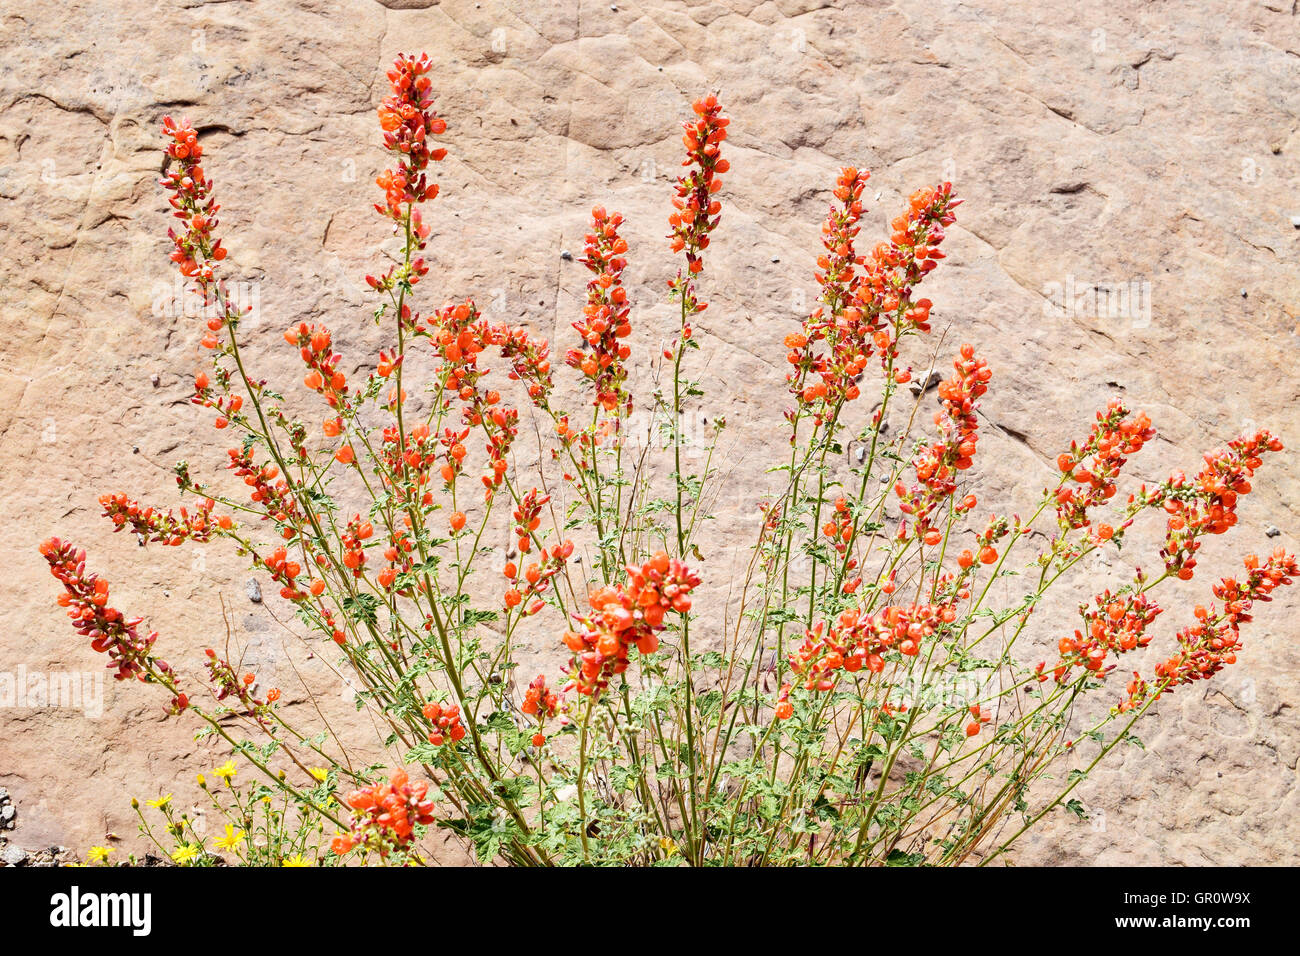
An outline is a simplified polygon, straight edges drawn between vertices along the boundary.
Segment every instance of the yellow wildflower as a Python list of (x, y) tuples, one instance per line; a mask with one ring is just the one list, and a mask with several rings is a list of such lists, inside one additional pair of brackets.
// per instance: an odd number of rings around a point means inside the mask
[(98, 863), (106, 861), (110, 853), (113, 852), (113, 848), (98, 846), (92, 846), (88, 853), (89, 860), (93, 863)]
[(241, 829), (237, 829), (228, 823), (225, 827), (225, 835), (215, 840), (214, 843), (217, 848), (225, 850), (233, 850), (240, 844), (245, 832)]
[(177, 863), (184, 864), (194, 860), (198, 855), (198, 848), (191, 844), (187, 843), (183, 843), (172, 852), (171, 857)]

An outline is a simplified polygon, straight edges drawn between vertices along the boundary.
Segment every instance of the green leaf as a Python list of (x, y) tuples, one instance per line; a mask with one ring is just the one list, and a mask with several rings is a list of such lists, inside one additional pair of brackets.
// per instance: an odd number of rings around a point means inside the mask
[(377, 620), (377, 609), (379, 605), (379, 601), (374, 595), (364, 592), (358, 594), (354, 597), (345, 598), (342, 603), (344, 611), (351, 620), (361, 623), (370, 624), (375, 624)]
[(899, 849), (895, 848), (889, 854), (885, 862), (885, 866), (890, 867), (919, 867), (924, 865), (925, 861), (924, 855), (920, 853), (908, 854)]
[(462, 624), (467, 627), (474, 626), (481, 623), (494, 622), (498, 620), (499, 616), (496, 611), (486, 610), (467, 609), (464, 610), (462, 617)]

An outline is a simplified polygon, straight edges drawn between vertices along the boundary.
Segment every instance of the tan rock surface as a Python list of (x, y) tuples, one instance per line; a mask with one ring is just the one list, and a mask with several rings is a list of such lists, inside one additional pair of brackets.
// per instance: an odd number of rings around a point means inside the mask
[[(1248, 426), (1272, 428), (1294, 446), (1299, 303), (1300, 19), (1291, 0), (1255, 4), (870, 2), (435, 2), (415, 0), (226, 3), (34, 2), (6, 6), (0, 24), (0, 490), (5, 527), (0, 671), (81, 672), (99, 665), (67, 628), (35, 543), (52, 532), (78, 540), (115, 584), (114, 603), (145, 615), (181, 664), (224, 637), (223, 600), (236, 638), (268, 681), (288, 681), (283, 602), (249, 603), (241, 561), (196, 549), (141, 550), (98, 517), (97, 494), (120, 490), (172, 505), (176, 459), (216, 475), (226, 447), (187, 403), (193, 373), (204, 364), (198, 321), (171, 308), (157, 122), (165, 112), (188, 116), (203, 132), (222, 205), (232, 271), (258, 299), (248, 350), (268, 379), (291, 373), (279, 334), (292, 321), (326, 319), (341, 351), (361, 369), (384, 344), (359, 281), (386, 247), (372, 180), (383, 160), (374, 116), (386, 67), (398, 50), (430, 51), (439, 110), (450, 123), (433, 222), (434, 296), (471, 296), (563, 343), (584, 282), (577, 255), (588, 207), (597, 200), (627, 214), (639, 355), (665, 334), (666, 202), (680, 152), (676, 126), (694, 95), (717, 89), (733, 119), (724, 211), (705, 279), (709, 415), (726, 415), (737, 489), (719, 502), (715, 549), (722, 555), (744, 540), (785, 401), (782, 338), (814, 295), (811, 262), (835, 169), (850, 162), (873, 171), (865, 238), (881, 232), (914, 187), (950, 178), (967, 200), (929, 290), (946, 355), (972, 340), (994, 367), (980, 477), (982, 508), (1025, 507), (1057, 451), (1085, 433), (1094, 410), (1115, 394), (1150, 413), (1163, 438), (1133, 462), (1135, 476), (1152, 481)], [(1079, 789), (1095, 823), (1056, 822), (1021, 848), (1020, 863), (1300, 863), (1297, 596), (1258, 609), (1240, 663), (1216, 682), (1162, 700), (1136, 749)], [(103, 716), (22, 706), (0, 710), (0, 781), (18, 805), (17, 843), (85, 847), (115, 833), (139, 848), (128, 800), (168, 790), (193, 803), (192, 777), (216, 758), (141, 688), (107, 686)], [(1211, 543), (1186, 601), (1203, 600), (1215, 573), (1244, 551), (1296, 546), (1300, 472), (1293, 452), (1265, 465), (1232, 533)], [(1149, 313), (1050, 315), (1045, 292), (1066, 284), (1149, 282)], [(1096, 573), (1116, 584), (1130, 563), (1158, 564), (1148, 537)], [(295, 662), (328, 679), (325, 662), (294, 645)], [(1187, 618), (1162, 617), (1164, 639)]]

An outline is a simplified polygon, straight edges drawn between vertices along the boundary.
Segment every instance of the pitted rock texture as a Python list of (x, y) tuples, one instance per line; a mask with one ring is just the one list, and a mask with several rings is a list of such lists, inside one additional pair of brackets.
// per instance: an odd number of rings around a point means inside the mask
[[(375, 113), (394, 54), (426, 49), (434, 60), (437, 109), (449, 120), (441, 197), (429, 208), (432, 302), (469, 296), (565, 346), (587, 274), (574, 259), (594, 201), (626, 214), (637, 355), (652, 355), (675, 321), (662, 293), (674, 264), (662, 238), (681, 145), (676, 126), (697, 94), (716, 90), (733, 118), (723, 211), (702, 289), (712, 306), (699, 323), (708, 396), (695, 414), (725, 418), (729, 492), (716, 502), (708, 586), (722, 596), (783, 443), (784, 337), (816, 297), (812, 264), (835, 170), (850, 163), (873, 171), (861, 248), (869, 248), (915, 187), (949, 179), (966, 200), (926, 294), (933, 300), (939, 368), (968, 340), (994, 367), (977, 470), (981, 509), (1023, 510), (1043, 486), (1056, 453), (1087, 433), (1093, 411), (1115, 396), (1150, 414), (1162, 437), (1131, 464), (1135, 479), (1154, 481), (1246, 428), (1267, 427), (1295, 446), (1296, 362), (1300, 316), (1300, 17), (1293, 2), (1194, 4), (808, 0), (576, 3), (361, 0), (243, 3), (29, 2), (0, 17), (0, 447), (6, 583), (0, 613), (0, 670), (40, 675), (94, 672), (103, 664), (67, 627), (36, 543), (53, 532), (78, 541), (114, 585), (113, 604), (145, 616), (176, 664), (197, 669), (202, 647), (232, 641), (263, 680), (302, 702), (287, 656), (313, 685), (342, 695), (327, 653), (314, 656), (284, 625), (292, 616), (271, 587), (262, 605), (248, 602), (244, 562), (217, 549), (141, 549), (98, 517), (97, 495), (112, 490), (175, 505), (172, 465), (183, 457), (204, 475), (220, 475), (226, 443), (188, 403), (194, 373), (205, 366), (200, 319), (174, 303), (179, 288), (168, 268), (158, 120), (184, 114), (202, 131), (238, 287), (256, 307), (245, 347), (262, 377), (292, 383), (302, 374), (279, 334), (296, 321), (327, 321), (355, 374), (386, 344), (361, 281), (394, 246), (371, 206), (383, 161)], [(1020, 846), (1017, 863), (1296, 864), (1300, 832), (1297, 596), (1285, 591), (1245, 629), (1246, 651), (1222, 678), (1161, 700), (1133, 747), (1078, 788), (1092, 821), (1059, 816)], [(180, 720), (163, 721), (157, 696), (106, 680), (99, 708), (16, 706), (0, 710), (0, 781), (22, 808), (16, 842), (86, 848), (113, 835), (140, 851), (128, 799), (175, 790), (180, 804), (202, 806), (193, 776), (225, 756)], [(1242, 552), (1296, 547), (1300, 466), (1293, 452), (1266, 462), (1231, 534), (1207, 544), (1197, 580), (1168, 597), (1157, 643), (1166, 643)], [(1159, 561), (1151, 534), (1092, 570), (1099, 590)], [(1095, 283), (1117, 293), (1063, 309), (1059, 296)], [(1088, 597), (1086, 581), (1054, 600), (1061, 613)]]

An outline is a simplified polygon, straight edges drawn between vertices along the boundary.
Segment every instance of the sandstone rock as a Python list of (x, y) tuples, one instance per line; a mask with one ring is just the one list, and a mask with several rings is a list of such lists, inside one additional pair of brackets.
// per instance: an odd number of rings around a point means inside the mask
[[(1116, 395), (1149, 412), (1164, 437), (1133, 461), (1134, 480), (1157, 480), (1246, 428), (1270, 426), (1295, 446), (1293, 358), (1300, 332), (1299, 216), (1288, 205), (1300, 182), (1294, 16), (1263, 6), (1244, 17), (1226, 0), (1162, 10), (1136, 0), (1105, 5), (825, 4), (817, 0), (652, 5), (402, 1), (179, 6), (140, 1), (74, 5), (37, 0), (0, 20), (0, 77), (0, 434), (0, 505), (7, 517), (6, 600), (0, 612), (0, 659), (36, 670), (96, 668), (102, 663), (68, 630), (36, 543), (53, 532), (85, 544), (131, 612), (145, 615), (176, 666), (198, 671), (203, 649), (226, 640), (220, 598), (240, 597), (247, 563), (213, 548), (199, 570), (189, 549), (141, 549), (101, 521), (96, 495), (125, 489), (156, 505), (175, 505), (174, 461), (218, 481), (226, 446), (188, 402), (188, 383), (205, 362), (199, 319), (174, 300), (156, 126), (163, 113), (186, 114), (204, 131), (234, 275), (257, 305), (245, 348), (260, 377), (292, 384), (302, 373), (279, 334), (292, 321), (328, 321), (353, 374), (390, 343), (372, 321), (362, 279), (393, 246), (381, 220), (368, 212), (382, 160), (374, 112), (396, 52), (427, 49), (437, 63), (435, 99), (449, 123), (441, 195), (431, 208), (429, 304), (471, 295), (566, 346), (587, 273), (555, 259), (579, 242), (595, 201), (627, 215), (635, 356), (653, 354), (672, 317), (663, 307), (667, 205), (690, 96), (718, 90), (733, 118), (722, 222), (711, 244), (698, 358), (710, 377), (705, 408), (730, 420), (729, 496), (717, 506), (710, 555), (739, 551), (782, 438), (784, 336), (815, 297), (812, 266), (836, 168), (856, 163), (874, 174), (862, 246), (884, 233), (914, 187), (948, 178), (965, 198), (941, 268), (927, 283), (936, 334), (906, 359), (917, 369), (947, 368), (961, 341), (975, 342), (994, 369), (979, 456), (980, 510), (1014, 511), (1039, 492), (1056, 453), (1087, 432), (1094, 410)], [(1060, 817), (1022, 846), (1019, 863), (1297, 864), (1300, 830), (1295, 774), (1300, 711), (1287, 705), (1300, 672), (1300, 599), (1287, 590), (1244, 631), (1246, 648), (1220, 687), (1237, 704), (1182, 691), (1161, 701), (1141, 734), (1148, 749), (1126, 748), (1078, 789), (1105, 825)], [(225, 755), (182, 720), (164, 720), (143, 687), (107, 687), (102, 720), (17, 708), (0, 711), (1, 777), (23, 807), (23, 830), (36, 842), (90, 846), (107, 829), (135, 833), (128, 799), (212, 768)], [(1206, 545), (1201, 569), (1170, 606), (1188, 608), (1252, 546), (1250, 527), (1296, 527), (1300, 482), (1294, 454), (1261, 469), (1237, 530)], [(1118, 586), (1137, 563), (1158, 567), (1159, 532), (1135, 536), (1097, 581)], [(1060, 290), (1092, 284), (1131, 290), (1124, 309), (1055, 307)], [(286, 641), (297, 667), (335, 693), (342, 720), (366, 730), (328, 666)], [(1043, 608), (1065, 627), (1079, 592)], [(708, 594), (726, 599), (726, 562), (712, 568)], [(541, 622), (527, 641), (553, 647), (555, 629)], [(281, 599), (266, 595), (277, 619), (293, 619)], [(1161, 641), (1188, 621), (1168, 614)]]
[(2, 862), (7, 866), (19, 866), (27, 862), (29, 855), (27, 851), (13, 844), (9, 844), (0, 851), (0, 862)]

